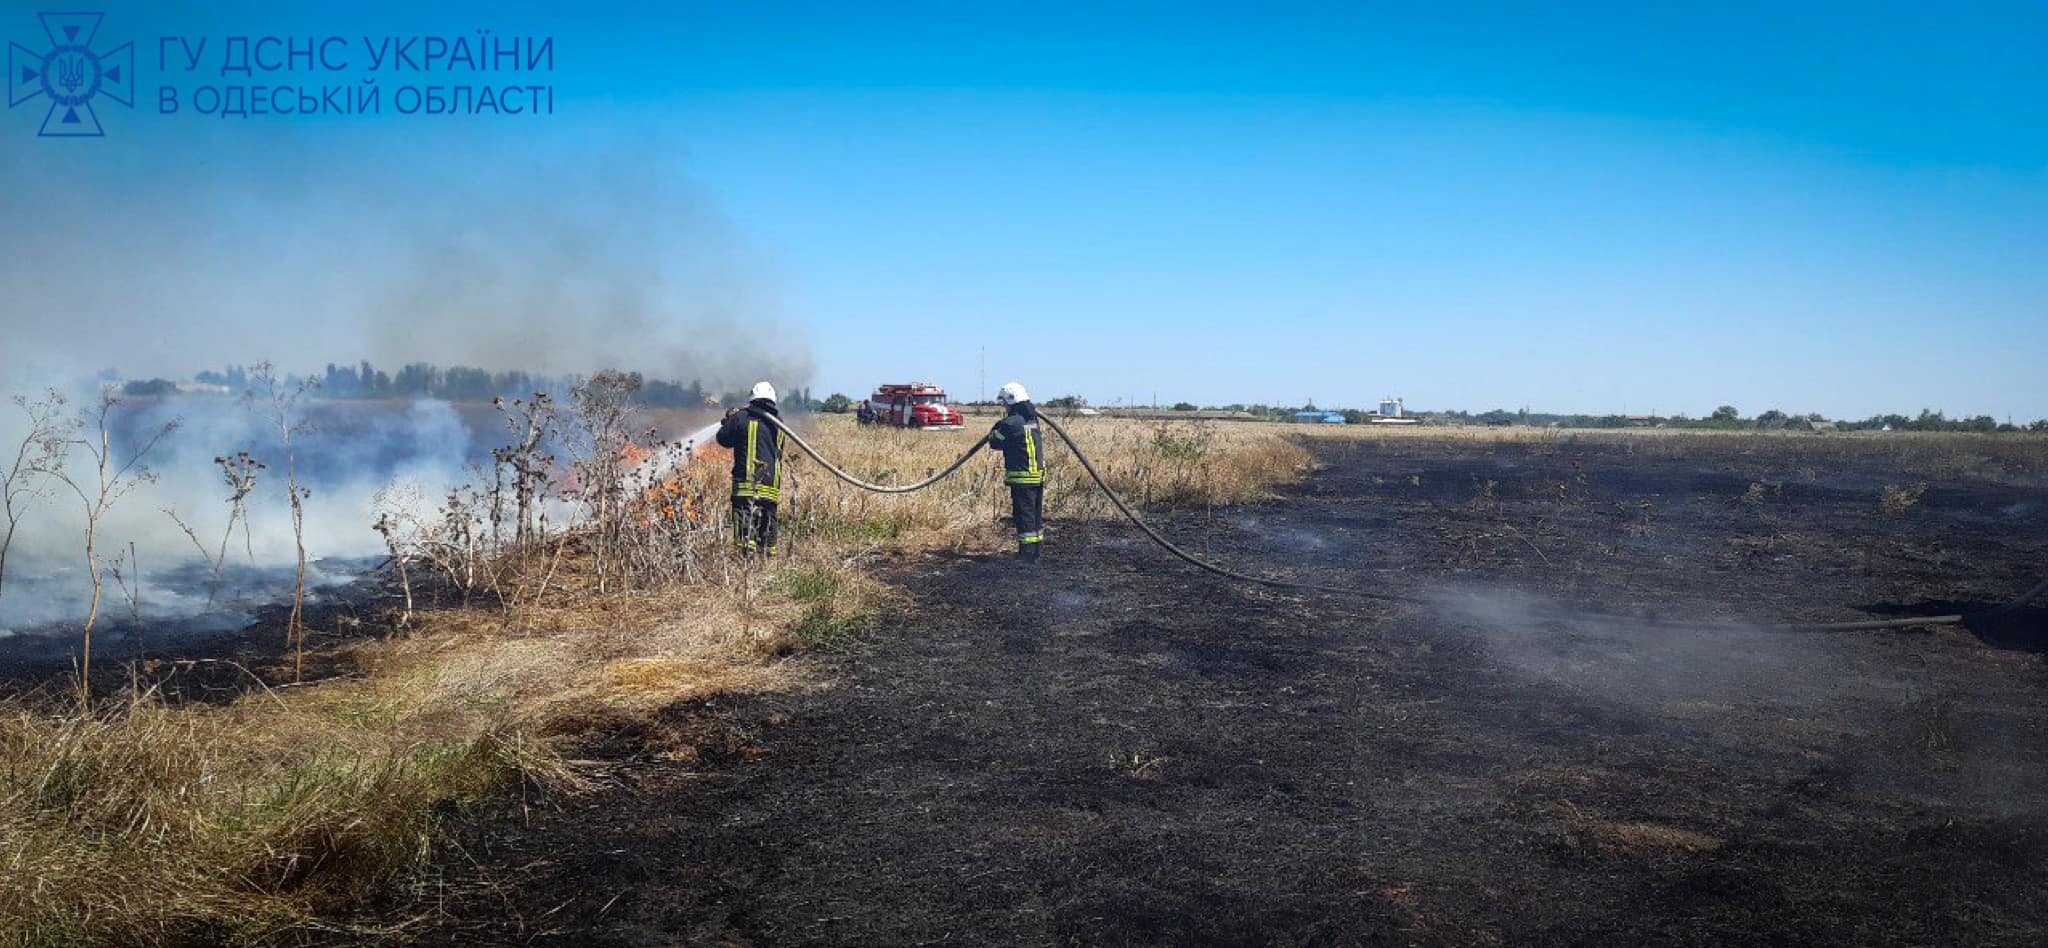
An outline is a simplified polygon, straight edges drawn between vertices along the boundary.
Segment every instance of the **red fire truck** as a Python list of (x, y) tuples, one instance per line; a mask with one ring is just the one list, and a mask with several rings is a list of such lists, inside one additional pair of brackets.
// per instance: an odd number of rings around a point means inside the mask
[(881, 385), (857, 410), (857, 420), (864, 425), (882, 425), (912, 428), (950, 430), (964, 427), (960, 411), (946, 404), (946, 393), (935, 384), (919, 383)]

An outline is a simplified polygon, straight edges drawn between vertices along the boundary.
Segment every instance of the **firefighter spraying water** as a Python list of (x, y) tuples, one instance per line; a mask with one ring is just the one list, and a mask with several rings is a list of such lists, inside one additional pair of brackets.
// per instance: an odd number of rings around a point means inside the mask
[(755, 383), (747, 405), (730, 413), (716, 432), (716, 443), (733, 451), (732, 480), (732, 527), (736, 546), (745, 556), (769, 558), (777, 555), (777, 510), (782, 498), (784, 449), (787, 438), (780, 423), (775, 389), (768, 381)]

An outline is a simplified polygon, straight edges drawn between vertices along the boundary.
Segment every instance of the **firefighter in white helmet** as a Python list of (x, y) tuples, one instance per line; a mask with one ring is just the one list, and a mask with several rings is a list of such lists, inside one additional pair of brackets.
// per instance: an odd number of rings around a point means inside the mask
[(1019, 382), (1011, 381), (1001, 386), (997, 400), (1008, 408), (1005, 416), (994, 425), (988, 439), (991, 449), (1003, 452), (1006, 481), (1011, 495), (1013, 518), (1018, 541), (1018, 556), (1026, 561), (1036, 560), (1043, 549), (1044, 469), (1045, 445), (1037, 412), (1026, 389)]
[(768, 381), (760, 381), (753, 386), (748, 404), (727, 414), (716, 435), (716, 444), (733, 450), (732, 485), (732, 527), (736, 546), (746, 556), (774, 557), (777, 552), (777, 509), (782, 496), (782, 478), (787, 434), (765, 418), (779, 418), (775, 389)]

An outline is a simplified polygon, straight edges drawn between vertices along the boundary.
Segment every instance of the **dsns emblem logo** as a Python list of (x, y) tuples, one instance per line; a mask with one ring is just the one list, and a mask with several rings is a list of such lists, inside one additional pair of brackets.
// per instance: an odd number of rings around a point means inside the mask
[(104, 131), (93, 108), (94, 99), (102, 96), (125, 107), (133, 108), (134, 88), (134, 55), (132, 41), (98, 53), (92, 51), (102, 13), (39, 13), (49, 47), (41, 53), (17, 43), (9, 43), (7, 71), (9, 109), (20, 106), (42, 95), (51, 103), (37, 135), (43, 137), (104, 137)]

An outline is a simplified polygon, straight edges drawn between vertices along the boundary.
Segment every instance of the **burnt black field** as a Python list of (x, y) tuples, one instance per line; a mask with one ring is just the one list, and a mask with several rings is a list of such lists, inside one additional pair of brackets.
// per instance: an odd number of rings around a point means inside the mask
[[(1000, 558), (925, 558), (896, 566), (909, 600), (865, 646), (812, 659), (835, 685), (809, 694), (735, 696), (670, 708), (663, 729), (700, 745), (695, 760), (661, 759), (634, 734), (585, 749), (626, 775), (612, 790), (551, 805), (523, 796), (473, 818), (460, 850), (433, 873), (431, 922), (409, 929), (419, 943), (677, 944), (1782, 945), (2035, 945), (2048, 938), (2048, 686), (2040, 608), (1983, 616), (1966, 629), (1790, 633), (1766, 623), (1986, 610), (2035, 583), (2048, 563), (2048, 482), (2028, 451), (1986, 455), (1822, 439), (1603, 439), (1506, 442), (1397, 438), (1315, 443), (1323, 468), (1281, 500), (1170, 521), (1174, 537), (1235, 566), (1422, 594), (1426, 607), (1244, 588), (1189, 571), (1124, 527), (1061, 528), (1044, 564), (1027, 570)], [(1755, 624), (1702, 633), (1612, 615), (1732, 619)], [(1884, 504), (1884, 488), (1925, 482), (1911, 504)], [(1555, 619), (1557, 603), (1598, 615)]]

